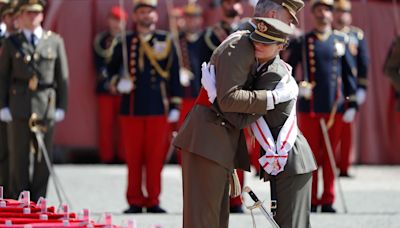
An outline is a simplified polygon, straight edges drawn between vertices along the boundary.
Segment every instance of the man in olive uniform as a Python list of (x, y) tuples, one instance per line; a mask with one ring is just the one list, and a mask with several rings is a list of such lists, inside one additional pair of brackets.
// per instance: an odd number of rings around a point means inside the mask
[[(7, 127), (6, 123), (0, 121), (0, 186), (3, 186), (5, 189), (6, 192), (8, 188), (7, 186), (8, 184), (8, 150), (7, 137), (7, 133), (6, 131)], [(7, 26), (6, 25), (3, 21), (3, 14), (4, 10), (9, 2), (9, 0), (0, 0), (0, 53), (1, 55), (1, 51), (2, 41), (6, 35)], [(6, 193), (5, 196), (7, 195)]]
[(183, 16), (185, 23), (184, 31), (180, 35), (179, 43), (182, 56), (182, 67), (188, 72), (181, 72), (180, 80), (184, 90), (183, 99), (181, 110), (181, 116), (178, 125), (180, 126), (183, 122), (186, 115), (191, 109), (193, 107), (196, 96), (197, 97), (201, 87), (201, 63), (204, 61), (199, 54), (202, 50), (202, 29), (201, 29), (203, 21), (202, 14), (202, 9), (197, 3), (189, 3), (183, 7)]
[[(8, 197), (8, 193), (9, 187), (8, 189), (9, 171), (9, 151), (7, 139), (7, 125), (4, 121), (0, 121), (0, 186), (4, 187), (5, 192), (4, 197)], [(0, 13), (0, 17), (6, 26), (4, 31), (0, 31), (0, 56), (1, 52), (2, 47), (1, 47), (3, 40), (16, 31), (14, 20), (15, 8), (17, 3), (18, 2), (14, 0), (5, 5), (1, 6)]]
[[(30, 128), (30, 122), (33, 116), (37, 118), (37, 123), (44, 126), (44, 141), (51, 160), (52, 156), (52, 140), (54, 123), (63, 120), (67, 106), (67, 91), (68, 71), (67, 60), (63, 41), (60, 36), (42, 28), (44, 2), (37, 0), (24, 0), (19, 2), (17, 8), (19, 15), (21, 31), (11, 36), (5, 40), (2, 54), (0, 58), (0, 116), (1, 120), (9, 123), (8, 131), (10, 152), (9, 160), (10, 170), (9, 183), (10, 197), (17, 198), (20, 192), (24, 190), (30, 190), (32, 200), (36, 201), (42, 196), (46, 195), (49, 171), (42, 153), (38, 148), (35, 138)], [(31, 145), (34, 145), (33, 175), (30, 179), (29, 170)]]
[(98, 107), (98, 118), (99, 122), (98, 139), (98, 148), (101, 161), (105, 163), (110, 163), (124, 161), (125, 156), (121, 148), (120, 144), (118, 124), (118, 115), (120, 106), (121, 98), (117, 93), (116, 88), (108, 81), (109, 77), (107, 71), (107, 66), (111, 59), (114, 48), (117, 44), (121, 42), (121, 32), (125, 26), (127, 17), (127, 13), (121, 8), (117, 6), (113, 6), (110, 11), (107, 17), (107, 22), (108, 30), (100, 33), (96, 37), (94, 43), (94, 60), (97, 76), (97, 83), (96, 88)]
[[(351, 2), (348, 0), (335, 1), (335, 8), (334, 12), (335, 20), (335, 29), (348, 35), (348, 42), (350, 54), (354, 58), (355, 66), (353, 69), (357, 80), (357, 88), (356, 95), (358, 106), (362, 105), (365, 101), (368, 82), (367, 74), (368, 66), (368, 55), (367, 46), (364, 33), (360, 28), (351, 25), (352, 21), (351, 12)], [(345, 177), (349, 177), (348, 171), (351, 163), (351, 154), (353, 141), (352, 138), (352, 130), (354, 126), (354, 122), (348, 123), (342, 122), (343, 127), (340, 142), (340, 152), (337, 157), (338, 157), (337, 165), (340, 170), (340, 176)]]
[[(300, 128), (306, 137), (311, 147), (316, 159), (318, 165), (322, 167), (324, 188), (321, 198), (318, 198), (318, 172), (313, 172), (312, 195), (312, 204), (311, 211), (316, 212), (319, 205), (322, 205), (321, 210), (323, 212), (335, 213), (336, 211), (333, 207), (335, 197), (334, 186), (335, 173), (332, 171), (337, 167), (332, 167), (327, 152), (327, 146), (324, 140), (320, 126), (320, 120), (323, 119), (330, 125), (329, 135), (333, 152), (337, 148), (342, 128), (342, 120), (348, 123), (353, 121), (357, 108), (357, 104), (355, 95), (357, 87), (353, 73), (351, 69), (355, 67), (354, 60), (351, 56), (347, 47), (348, 40), (347, 35), (332, 29), (333, 13), (333, 0), (313, 0), (311, 9), (315, 22), (315, 28), (293, 44), (288, 62), (293, 68), (293, 73), (301, 61), (307, 63), (302, 65), (306, 68), (303, 77), (304, 81), (301, 85), (307, 84), (307, 86), (300, 86), (299, 93), (300, 97), (299, 102), (299, 124)], [(303, 48), (305, 44), (305, 54), (303, 57)]]
[(384, 72), (390, 79), (392, 84), (395, 89), (396, 95), (397, 110), (400, 112), (400, 35), (398, 35), (394, 40), (392, 45), (388, 52), (388, 53), (384, 66)]
[[(166, 213), (164, 209), (160, 207), (159, 197), (161, 190), (161, 174), (165, 157), (165, 141), (167, 137), (167, 122), (178, 122), (180, 113), (179, 109), (182, 99), (182, 89), (179, 79), (179, 64), (177, 54), (170, 35), (164, 31), (156, 30), (156, 24), (158, 17), (156, 10), (157, 0), (135, 0), (132, 15), (136, 25), (134, 32), (126, 37), (128, 62), (129, 69), (119, 80), (117, 84), (117, 90), (123, 94), (120, 111), (121, 135), (126, 156), (126, 160), (128, 167), (128, 179), (127, 200), (130, 207), (123, 213), (142, 213), (145, 207), (147, 213)], [(117, 45), (109, 66), (109, 75), (118, 75), (123, 67), (123, 45)], [(143, 192), (142, 183), (145, 183), (147, 195)]]

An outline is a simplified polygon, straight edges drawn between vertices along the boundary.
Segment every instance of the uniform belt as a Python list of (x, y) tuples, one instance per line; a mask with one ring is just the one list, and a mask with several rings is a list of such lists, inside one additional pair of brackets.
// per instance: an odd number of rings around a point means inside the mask
[[(54, 88), (55, 87), (54, 83), (46, 83), (39, 81), (37, 85), (36, 91), (37, 90), (42, 90), (50, 88)], [(13, 84), (20, 85), (24, 86), (29, 87), (29, 80), (19, 79), (13, 79)]]
[(203, 88), (201, 88), (198, 96), (195, 102), (195, 104), (201, 105), (207, 107), (211, 107), (212, 104), (211, 103), (208, 99), (207, 91)]

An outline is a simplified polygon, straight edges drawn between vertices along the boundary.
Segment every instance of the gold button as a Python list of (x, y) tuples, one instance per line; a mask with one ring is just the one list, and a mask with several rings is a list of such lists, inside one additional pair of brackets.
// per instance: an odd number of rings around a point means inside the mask
[(311, 67), (310, 69), (311, 73), (315, 73), (316, 72), (316, 68), (315, 67)]
[(227, 124), (223, 121), (222, 123), (221, 121), (221, 125), (224, 126)]
[(313, 44), (309, 44), (308, 47), (310, 50), (314, 50), (314, 45)]
[(314, 52), (312, 51), (309, 52), (309, 57), (313, 58), (314, 56)]
[(310, 65), (313, 65), (311, 66), (315, 65), (315, 60), (314, 59), (310, 59)]

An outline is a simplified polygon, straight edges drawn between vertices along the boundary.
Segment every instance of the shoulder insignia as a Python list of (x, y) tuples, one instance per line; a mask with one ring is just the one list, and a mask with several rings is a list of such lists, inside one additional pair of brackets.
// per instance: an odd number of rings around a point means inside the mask
[(349, 36), (347, 34), (337, 30), (334, 30), (333, 33), (337, 36), (343, 39), (342, 42), (348, 43), (349, 41)]

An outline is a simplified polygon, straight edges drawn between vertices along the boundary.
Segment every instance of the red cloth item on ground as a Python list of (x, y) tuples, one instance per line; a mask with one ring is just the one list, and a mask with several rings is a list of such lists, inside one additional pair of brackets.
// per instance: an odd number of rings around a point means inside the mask
[[(23, 213), (23, 208), (21, 207), (13, 207), (9, 206), (11, 207), (1, 208), (0, 209), (0, 213)], [(37, 207), (31, 206), (31, 213), (37, 213), (41, 211), (41, 209)], [(55, 212), (55, 208), (53, 207), (49, 207), (47, 208), (48, 212), (52, 212), (53, 213)]]
[(98, 145), (99, 153), (101, 161), (106, 163), (113, 162), (115, 158), (119, 159), (121, 161), (125, 162), (125, 156), (119, 134), (120, 132), (119, 127), (118, 115), (120, 110), (121, 96), (105, 95), (98, 95), (97, 102), (98, 100), (98, 122), (99, 126), (98, 131)]
[[(323, 193), (320, 200), (317, 195), (318, 191), (318, 171), (319, 169), (313, 172), (312, 191), (312, 197), (311, 202), (313, 205), (326, 204), (333, 204), (335, 196), (334, 187), (334, 177), (328, 156), (325, 143), (322, 132), (320, 124), (320, 119), (324, 118), (327, 123), (330, 115), (328, 114), (319, 114), (317, 113), (313, 116), (307, 113), (299, 113), (299, 127), (308, 141), (309, 144), (314, 154), (317, 163), (319, 167), (322, 166), (323, 176)], [(328, 131), (330, 140), (332, 147), (332, 149), (335, 153), (342, 131), (342, 122), (341, 120), (343, 116), (342, 114), (335, 114), (335, 122), (331, 129)]]
[[(144, 207), (151, 207), (159, 204), (159, 197), (161, 190), (161, 173), (165, 158), (165, 143), (167, 131), (167, 123), (165, 115), (154, 115), (152, 116), (120, 116), (121, 130), (122, 141), (123, 141), (126, 154), (128, 169), (128, 179), (127, 200), (129, 204)], [(143, 172), (145, 172), (145, 185), (147, 192), (147, 196), (144, 195), (142, 189), (142, 182)]]

